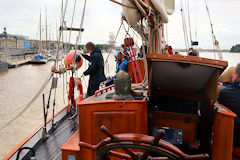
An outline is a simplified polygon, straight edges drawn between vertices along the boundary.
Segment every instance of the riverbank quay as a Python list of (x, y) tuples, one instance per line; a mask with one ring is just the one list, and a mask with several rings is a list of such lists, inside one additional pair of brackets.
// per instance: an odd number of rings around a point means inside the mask
[(1, 62), (0, 60), (0, 73), (3, 72), (7, 71), (8, 69), (8, 63), (6, 62)]

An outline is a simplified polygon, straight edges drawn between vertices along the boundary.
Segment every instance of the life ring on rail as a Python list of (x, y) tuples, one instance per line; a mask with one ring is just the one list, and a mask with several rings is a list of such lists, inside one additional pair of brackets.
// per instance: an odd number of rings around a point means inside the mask
[(76, 107), (76, 103), (74, 95), (74, 88), (75, 84), (74, 77), (70, 77), (69, 86), (68, 100), (71, 102), (71, 106)]
[(75, 63), (76, 67), (76, 70), (80, 68), (81, 67), (83, 63), (83, 59), (82, 55), (80, 55), (77, 51), (75, 54), (75, 51), (72, 51), (68, 53), (64, 60), (65, 66), (68, 70), (72, 69), (72, 68)]
[(76, 107), (76, 100), (74, 96), (74, 88), (76, 84), (78, 91), (79, 89), (79, 93), (78, 102), (83, 100), (83, 88), (81, 82), (78, 78), (74, 79), (74, 77), (70, 77), (69, 86), (68, 100), (70, 101), (72, 106), (75, 107)]
[(78, 91), (79, 89), (79, 93), (78, 102), (79, 102), (83, 100), (83, 87), (81, 82), (80, 79), (76, 79), (75, 81), (77, 86)]

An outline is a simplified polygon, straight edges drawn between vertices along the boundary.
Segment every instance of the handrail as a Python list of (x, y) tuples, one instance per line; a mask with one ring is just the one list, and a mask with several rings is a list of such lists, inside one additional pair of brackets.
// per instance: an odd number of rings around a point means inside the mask
[(107, 87), (102, 89), (95, 92), (94, 96), (97, 96), (95, 97), (99, 96), (104, 93), (108, 91), (108, 90), (112, 90), (114, 86), (115, 85), (111, 85)]

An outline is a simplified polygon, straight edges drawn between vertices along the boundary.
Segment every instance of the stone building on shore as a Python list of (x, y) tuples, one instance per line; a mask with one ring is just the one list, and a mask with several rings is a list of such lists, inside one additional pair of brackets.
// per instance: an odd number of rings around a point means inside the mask
[(12, 35), (7, 33), (6, 28), (5, 26), (4, 29), (3, 33), (0, 34), (0, 48), (2, 49), (7, 48), (11, 48), (16, 49), (16, 48), (20, 49), (24, 49), (24, 42), (29, 40), (26, 39), (26, 37), (18, 35)]

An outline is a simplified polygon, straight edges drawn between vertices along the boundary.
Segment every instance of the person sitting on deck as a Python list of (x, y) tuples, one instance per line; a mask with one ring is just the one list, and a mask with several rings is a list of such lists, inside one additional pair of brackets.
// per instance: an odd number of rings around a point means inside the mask
[(116, 78), (117, 73), (121, 70), (126, 71), (124, 72), (128, 72), (128, 62), (126, 57), (124, 55), (124, 61), (122, 57), (123, 56), (121, 52), (120, 51), (117, 55), (117, 60), (116, 71), (116, 75), (112, 78), (107, 81), (105, 85), (106, 87), (113, 84), (114, 83), (114, 79)]
[(90, 56), (87, 55), (83, 53), (84, 54), (82, 54), (85, 59), (89, 61), (89, 66), (87, 70), (83, 73), (85, 76), (88, 75), (90, 75), (88, 88), (87, 91), (87, 95), (86, 97), (92, 96), (99, 88), (100, 83), (106, 80), (106, 78), (104, 72), (104, 62), (102, 54), (100, 50), (96, 47), (94, 43), (90, 42), (89, 41), (86, 45), (86, 48), (87, 50), (90, 54)]
[(234, 127), (233, 146), (234, 146), (233, 153), (233, 160), (239, 160), (240, 158), (240, 63), (239, 63), (236, 68), (232, 76), (232, 83), (231, 85), (227, 85), (226, 88), (221, 89), (219, 94), (218, 101), (221, 104), (227, 107), (234, 112), (237, 116), (234, 121)]
[(166, 50), (167, 54), (173, 54), (172, 47), (170, 46), (168, 46)]
[(174, 53), (177, 55), (183, 55), (183, 54), (177, 51)]
[(192, 48), (189, 48), (189, 52), (188, 55), (191, 56), (195, 56), (199, 57), (199, 52), (196, 50)]

